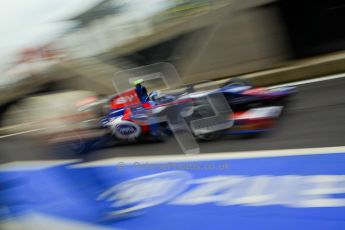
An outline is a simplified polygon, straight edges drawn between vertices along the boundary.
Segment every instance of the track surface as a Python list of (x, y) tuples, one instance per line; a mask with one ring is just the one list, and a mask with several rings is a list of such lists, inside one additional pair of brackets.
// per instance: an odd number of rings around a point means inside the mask
[[(225, 136), (221, 140), (210, 142), (200, 143), (200, 148), (202, 153), (207, 153), (239, 151), (303, 148), (314, 147), (345, 146), (345, 78), (312, 83), (298, 86), (298, 93), (286, 109), (276, 128), (271, 132), (255, 138), (237, 138)], [(57, 151), (37, 146), (33, 141), (26, 139), (22, 136), (18, 136), (0, 139), (0, 162), (5, 162), (21, 160), (32, 160), (78, 158), (82, 157), (64, 151)], [(174, 138), (172, 138), (163, 143), (146, 143), (134, 145), (127, 145), (104, 149), (96, 151), (84, 156), (85, 160), (93, 160), (103, 158), (110, 158), (118, 156), (153, 155), (176, 154), (183, 154)]]

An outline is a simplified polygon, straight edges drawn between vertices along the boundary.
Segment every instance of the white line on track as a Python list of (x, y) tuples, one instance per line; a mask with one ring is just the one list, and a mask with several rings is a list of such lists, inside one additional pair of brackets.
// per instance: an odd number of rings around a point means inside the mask
[(307, 84), (315, 83), (324, 81), (333, 80), (345, 77), (345, 73), (341, 73), (341, 74), (330, 75), (318, 78), (311, 79), (307, 80), (298, 81), (284, 84), (277, 85), (269, 87), (267, 87), (271, 89), (275, 88), (289, 86), (295, 86)]
[(20, 132), (9, 134), (1, 136), (0, 135), (0, 139), (2, 139), (14, 136), (25, 134), (36, 132), (41, 131), (47, 129), (45, 128), (42, 128), (38, 129), (34, 129)]
[(22, 170), (39, 170), (64, 165), (70, 165), (67, 167), (74, 168), (99, 167), (106, 166), (112, 166), (120, 164), (127, 165), (125, 164), (146, 163), (164, 163), (189, 162), (219, 160), (244, 159), (248, 159), (280, 157), (300, 156), (334, 154), (345, 154), (345, 146), (339, 146), (335, 147), (306, 148), (298, 149), (291, 149), (269, 150), (235, 152), (207, 153), (196, 155), (168, 155), (146, 156), (138, 157), (134, 156), (130, 157), (121, 157), (99, 160), (91, 162), (77, 164), (82, 161), (81, 159), (61, 160), (50, 160), (28, 161), (20, 161), (12, 162), (0, 165), (0, 172), (6, 172)]
[(339, 146), (337, 147), (306, 148), (300, 149), (294, 149), (272, 150), (253, 151), (237, 152), (210, 153), (201, 154), (197, 155), (168, 155), (164, 156), (160, 155), (156, 156), (128, 157), (122, 157), (100, 160), (92, 162), (85, 163), (74, 165), (69, 166), (73, 168), (88, 167), (96, 167), (109, 166), (114, 165), (121, 164), (150, 163), (165, 163), (184, 162), (207, 161), (216, 160), (241, 159), (263, 158), (297, 156), (312, 155), (332, 154), (336, 154), (345, 153), (345, 146)]
[(0, 172), (5, 172), (21, 170), (40, 170), (52, 167), (54, 167), (68, 164), (80, 162), (82, 160), (76, 159), (73, 159), (69, 160), (47, 160), (27, 161), (18, 161), (2, 164), (0, 166)]

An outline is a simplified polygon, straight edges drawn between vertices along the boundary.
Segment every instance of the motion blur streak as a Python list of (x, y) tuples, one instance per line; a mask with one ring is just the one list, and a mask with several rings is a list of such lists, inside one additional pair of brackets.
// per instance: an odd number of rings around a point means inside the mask
[(0, 9), (1, 46), (0, 61), (0, 229), (148, 229), (152, 230), (197, 229), (345, 229), (344, 212), (345, 138), (345, 31), (343, 27), (345, 8), (342, 0), (293, 1), (289, 0), (27, 0), (2, 0)]

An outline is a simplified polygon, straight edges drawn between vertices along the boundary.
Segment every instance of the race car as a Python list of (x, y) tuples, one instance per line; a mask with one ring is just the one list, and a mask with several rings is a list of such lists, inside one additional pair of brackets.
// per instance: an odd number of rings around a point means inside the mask
[[(116, 143), (130, 143), (144, 141), (162, 141), (172, 134), (172, 129), (171, 124), (175, 124), (175, 128), (180, 124), (187, 124), (187, 127), (183, 125), (177, 129), (184, 131), (188, 131), (199, 141), (210, 141), (218, 138), (224, 134), (240, 135), (247, 134), (255, 134), (265, 132), (271, 129), (279, 116), (283, 107), (281, 106), (267, 106), (232, 112), (231, 109), (221, 116), (216, 117), (212, 107), (207, 101), (208, 96), (223, 95), (223, 91), (196, 92), (184, 94), (172, 95), (165, 95), (162, 97), (152, 92), (146, 103), (140, 101), (134, 89), (130, 89), (111, 98), (110, 102), (111, 110), (101, 120), (99, 128), (107, 130), (107, 134), (100, 138), (92, 140), (88, 139), (78, 142), (79, 146), (77, 150), (82, 152), (101, 147), (109, 142)], [(200, 121), (196, 127), (192, 125), (196, 120)], [(211, 118), (209, 123), (206, 118)]]

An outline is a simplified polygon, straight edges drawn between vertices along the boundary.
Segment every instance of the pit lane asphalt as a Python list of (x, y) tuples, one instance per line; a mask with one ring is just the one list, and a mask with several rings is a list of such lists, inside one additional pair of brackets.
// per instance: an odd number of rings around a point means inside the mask
[[(294, 97), (289, 105), (285, 110), (275, 129), (270, 132), (255, 138), (242, 138), (225, 136), (219, 140), (210, 142), (199, 143), (200, 147), (202, 153), (209, 153), (239, 151), (305, 148), (316, 147), (345, 146), (345, 78), (339, 78), (339, 79), (310, 83), (298, 86), (298, 94)], [(48, 149), (38, 145), (33, 141), (28, 139), (23, 136), (17, 136), (0, 139), (0, 163), (12, 161), (27, 160), (65, 159), (74, 158), (83, 158), (86, 160), (93, 160), (107, 158), (112, 158), (118, 156), (131, 156), (183, 154), (174, 138), (170, 138), (166, 142), (160, 143), (147, 143), (117, 146), (115, 147), (98, 150), (83, 156), (77, 155), (70, 152), (53, 149)]]

